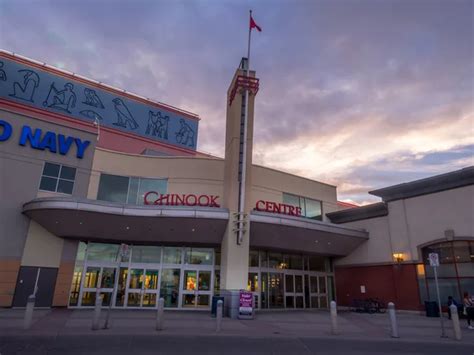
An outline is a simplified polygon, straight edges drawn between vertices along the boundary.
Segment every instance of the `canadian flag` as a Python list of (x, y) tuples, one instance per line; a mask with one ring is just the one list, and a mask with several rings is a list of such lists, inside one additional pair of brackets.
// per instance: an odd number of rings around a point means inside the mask
[(257, 25), (252, 16), (251, 14), (250, 16), (250, 30), (254, 28), (255, 28), (260, 32), (262, 31), (261, 27)]

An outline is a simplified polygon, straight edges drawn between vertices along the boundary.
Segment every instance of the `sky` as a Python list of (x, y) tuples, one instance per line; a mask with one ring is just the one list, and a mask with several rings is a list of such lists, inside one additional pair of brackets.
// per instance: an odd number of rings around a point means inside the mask
[(240, 59), (247, 54), (248, 12), (252, 8), (255, 21), (264, 31), (252, 33), (251, 68), (256, 70), (261, 85), (256, 100), (253, 162), (338, 186), (339, 200), (364, 204), (375, 202), (379, 199), (367, 193), (371, 190), (459, 169), (474, 164), (474, 2), (459, 0), (323, 0), (267, 0), (257, 1), (235, 0), (132, 0), (54, 0), (0, 0), (0, 47), (5, 49), (198, 114), (200, 118), (198, 150), (224, 157), (226, 92)]

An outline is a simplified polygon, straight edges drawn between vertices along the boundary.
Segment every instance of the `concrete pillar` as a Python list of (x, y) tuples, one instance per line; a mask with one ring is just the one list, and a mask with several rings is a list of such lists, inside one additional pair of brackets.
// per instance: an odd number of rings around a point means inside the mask
[(331, 328), (331, 333), (332, 335), (336, 335), (339, 334), (337, 319), (337, 306), (335, 301), (331, 301), (330, 304), (330, 308)]
[(221, 326), (223, 314), (223, 304), (222, 300), (218, 300), (220, 301), (217, 301), (216, 320), (216, 332), (220, 332), (221, 330)]
[(164, 298), (160, 297), (158, 301), (157, 315), (156, 322), (156, 330), (160, 331), (163, 330), (164, 318)]
[(389, 302), (388, 305), (388, 311), (390, 323), (391, 331), (391, 337), (394, 338), (399, 338), (398, 330), (398, 326), (396, 317), (396, 313), (395, 306), (393, 302)]
[(22, 327), (26, 330), (30, 329), (30, 328), (32, 324), (33, 315), (35, 304), (35, 295), (33, 294), (28, 297), (25, 311), (24, 320), (24, 327)]
[[(239, 165), (243, 140), (242, 124), (245, 110), (245, 92), (242, 78), (246, 76), (246, 62), (243, 58), (240, 66), (236, 71), (227, 93), (228, 99), (227, 104), (224, 177), (224, 187), (223, 206), (229, 209), (230, 215), (229, 222), (223, 237), (221, 249), (221, 293), (225, 298), (225, 313), (233, 318), (238, 316), (238, 298), (240, 290), (247, 288), (250, 226), (247, 219), (246, 229), (240, 242), (238, 238), (237, 225), (235, 221), (239, 218), (239, 193), (241, 177), (239, 173)], [(249, 94), (248, 105), (246, 150), (245, 179), (245, 190), (244, 213), (248, 217), (252, 208), (250, 199), (252, 180), (251, 176), (252, 166), (254, 107), (255, 94)], [(251, 71), (249, 76), (255, 79), (255, 72)]]
[(454, 337), (456, 340), (460, 340), (462, 339), (462, 335), (460, 326), (458, 310), (456, 305), (451, 305), (450, 308), (451, 314), (451, 318), (453, 326)]

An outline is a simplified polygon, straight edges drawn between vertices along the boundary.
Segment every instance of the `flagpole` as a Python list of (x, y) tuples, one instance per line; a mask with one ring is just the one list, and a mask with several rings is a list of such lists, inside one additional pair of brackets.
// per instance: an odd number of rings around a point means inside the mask
[[(243, 240), (243, 236), (245, 204), (246, 176), (247, 154), (247, 134), (248, 112), (249, 90), (248, 85), (248, 81), (245, 89), (245, 101), (244, 124), (243, 128), (244, 132), (243, 138), (242, 159), (242, 166), (240, 186), (239, 212), (238, 217), (239, 223), (237, 244), (242, 244)], [(247, 81), (250, 77), (249, 69), (250, 71), (250, 54), (251, 32), (250, 20), (251, 21), (252, 10), (249, 10), (249, 23), (248, 46), (247, 65), (246, 72)], [(249, 229), (250, 225), (248, 225), (246, 229), (247, 229), (249, 236)]]

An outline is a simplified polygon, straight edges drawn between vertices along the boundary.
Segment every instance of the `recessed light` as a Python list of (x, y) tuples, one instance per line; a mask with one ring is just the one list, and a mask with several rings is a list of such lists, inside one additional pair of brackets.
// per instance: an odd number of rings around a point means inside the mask
[(193, 227), (191, 231), (194, 232), (195, 230)]
[(129, 230), (131, 228), (128, 226), (126, 226), (126, 229)]
[(84, 223), (81, 221), (78, 223), (81, 225)]
[(54, 222), (57, 224), (59, 224), (59, 221)]
[(315, 240), (315, 243), (319, 243), (319, 241), (317, 240)]
[(328, 242), (328, 245), (331, 245), (331, 242)]

